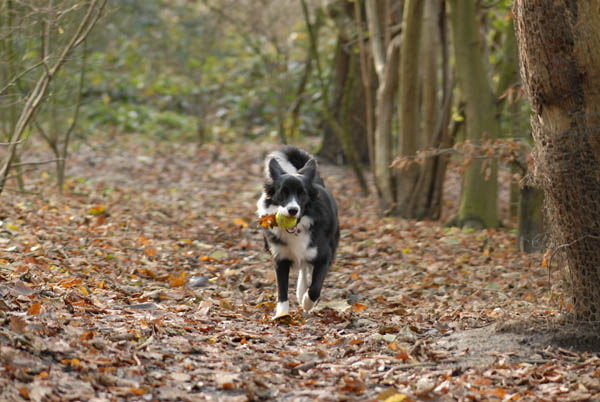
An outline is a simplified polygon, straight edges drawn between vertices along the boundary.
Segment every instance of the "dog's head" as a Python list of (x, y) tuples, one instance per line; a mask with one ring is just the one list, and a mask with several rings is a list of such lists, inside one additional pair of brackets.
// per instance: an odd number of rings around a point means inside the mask
[(296, 173), (290, 173), (285, 171), (281, 166), (276, 159), (271, 159), (268, 166), (269, 174), (271, 182), (266, 184), (265, 189), (268, 197), (273, 205), (277, 206), (279, 212), (288, 217), (295, 217), (299, 219), (304, 215), (310, 202), (318, 193), (314, 187), (314, 182), (317, 170), (317, 165), (315, 160), (311, 159)]

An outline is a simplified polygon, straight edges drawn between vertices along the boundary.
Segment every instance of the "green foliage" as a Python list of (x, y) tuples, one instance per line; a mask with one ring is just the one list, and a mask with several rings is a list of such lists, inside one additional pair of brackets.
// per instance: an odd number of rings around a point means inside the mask
[(191, 140), (195, 132), (196, 122), (194, 117), (168, 110), (162, 111), (149, 105), (139, 105), (120, 102), (107, 104), (100, 102), (84, 107), (84, 120), (88, 122), (87, 129), (92, 132), (106, 131), (107, 127), (112, 127), (119, 133), (144, 133), (160, 139), (183, 139)]
[[(115, 9), (110, 10), (105, 27), (94, 34), (85, 89), (84, 123), (80, 126), (87, 131), (101, 130), (105, 124), (113, 125), (118, 131), (147, 133), (151, 135), (179, 135), (185, 138), (195, 138), (197, 125), (205, 126), (215, 136), (221, 137), (226, 133), (240, 133), (250, 138), (273, 134), (295, 100), (297, 86), (304, 69), (308, 49), (307, 36), (299, 14), (296, 22), (290, 25), (274, 23), (265, 27), (252, 20), (252, 14), (257, 12), (254, 4), (211, 2), (192, 2), (160, 0), (147, 0), (143, 2), (127, 0), (119, 3)], [(314, 130), (316, 114), (311, 107), (301, 118), (303, 132)], [(272, 8), (283, 7), (277, 14), (288, 19), (285, 12), (293, 2), (270, 2)], [(306, 91), (314, 89), (310, 81)]]

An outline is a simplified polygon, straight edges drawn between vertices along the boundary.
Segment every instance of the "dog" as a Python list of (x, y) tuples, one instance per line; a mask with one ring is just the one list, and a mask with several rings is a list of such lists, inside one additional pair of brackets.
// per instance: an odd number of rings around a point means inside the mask
[(294, 228), (285, 229), (278, 226), (263, 228), (265, 247), (270, 252), (274, 260), (277, 280), (278, 296), (275, 318), (289, 314), (288, 288), (289, 272), (292, 267), (299, 270), (296, 292), (298, 302), (305, 312), (310, 312), (319, 300), (325, 278), (333, 262), (340, 235), (336, 200), (326, 188), (317, 168), (317, 162), (310, 154), (296, 147), (286, 146), (266, 156), (264, 170), (265, 180), (263, 192), (257, 203), (257, 213), (259, 217), (280, 213), (288, 217), (298, 218)]

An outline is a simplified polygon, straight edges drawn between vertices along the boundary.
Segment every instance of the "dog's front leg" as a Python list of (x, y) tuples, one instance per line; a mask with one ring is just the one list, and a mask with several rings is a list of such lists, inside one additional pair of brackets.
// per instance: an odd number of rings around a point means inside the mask
[(307, 312), (311, 311), (313, 307), (317, 304), (326, 275), (329, 269), (330, 262), (326, 261), (313, 261), (313, 267), (312, 280), (309, 289), (305, 292), (301, 302), (303, 309)]
[(309, 274), (308, 269), (309, 269), (308, 265), (305, 261), (304, 263), (300, 264), (298, 268), (298, 278), (296, 292), (297, 300), (300, 305), (302, 302), (302, 298), (308, 288)]
[(289, 314), (288, 288), (289, 274), (290, 268), (292, 264), (292, 261), (287, 259), (276, 259), (276, 272), (278, 288), (278, 299), (275, 318), (280, 316)]

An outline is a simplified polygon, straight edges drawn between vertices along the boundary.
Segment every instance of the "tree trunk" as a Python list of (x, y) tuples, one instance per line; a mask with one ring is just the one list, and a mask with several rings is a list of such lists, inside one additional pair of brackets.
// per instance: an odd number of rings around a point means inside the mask
[[(477, 145), (484, 139), (493, 140), (498, 137), (499, 123), (497, 119), (497, 105), (488, 79), (483, 57), (482, 44), (477, 15), (477, 3), (473, 1), (455, 0), (450, 0), (450, 17), (458, 84), (463, 97), (466, 101), (466, 139)], [(497, 208), (497, 162), (493, 160), (473, 160), (466, 169), (463, 178), (461, 197), (457, 220), (458, 225), (477, 229), (497, 227), (499, 223)]]
[[(438, 53), (440, 49), (444, 52), (446, 48), (440, 47), (440, 39), (445, 42), (445, 36), (441, 30), (446, 28), (440, 25), (440, 3), (436, 0), (426, 0), (422, 28), (422, 97), (423, 133), (420, 147), (425, 149), (446, 148), (451, 146), (448, 129), (451, 103), (451, 83), (445, 77), (446, 71), (444, 62), (441, 64), (442, 76), (446, 85), (443, 89), (443, 96), (441, 103), (438, 94), (440, 87), (438, 83), (438, 73), (440, 69), (438, 65)], [(438, 219), (441, 215), (442, 190), (445, 173), (447, 155), (436, 155), (425, 159), (423, 164), (418, 171), (418, 177), (415, 185), (410, 192), (408, 200), (404, 207), (400, 207), (400, 214), (407, 217), (419, 219)], [(442, 20), (446, 17), (444, 12)], [(443, 47), (447, 43), (442, 43)]]
[(310, 44), (314, 53), (318, 80), (322, 99), (321, 114), (326, 123), (331, 126), (334, 133), (341, 145), (344, 153), (353, 169), (360, 186), (363, 195), (368, 195), (369, 192), (368, 185), (364, 176), (361, 164), (357, 156), (356, 150), (353, 146), (349, 133), (338, 121), (329, 108), (329, 86), (325, 78), (321, 67), (315, 30), (316, 23), (314, 24), (310, 22), (309, 12), (306, 0), (301, 0), (302, 10), (309, 36)]
[(385, 42), (385, 13), (381, 12), (382, 3), (375, 0), (366, 0), (366, 13), (375, 68), (379, 81), (376, 96), (375, 109), (375, 118), (373, 175), (379, 198), (381, 211), (385, 214), (391, 213), (395, 207), (395, 189), (394, 176), (390, 168), (393, 153), (392, 132), (394, 112), (394, 97), (397, 89), (399, 78), (398, 70), (401, 39), (400, 35), (390, 40), (386, 51)]
[(543, 190), (525, 185), (520, 190), (520, 194), (518, 208), (518, 228), (517, 239), (520, 251), (528, 253), (539, 251), (544, 249), (547, 245), (546, 233), (542, 210), (544, 195)]
[(546, 210), (551, 232), (551, 246), (564, 251), (567, 265), (565, 275), (572, 299), (576, 319), (600, 322), (600, 201), (600, 109), (600, 83), (598, 69), (600, 62), (600, 15), (596, 0), (569, 1), (565, 0), (516, 0), (513, 10), (518, 38), (522, 78), (534, 112), (532, 123), (534, 141), (535, 181), (544, 189)]
[[(399, 74), (400, 78), (398, 106), (399, 142), (398, 152), (399, 156), (413, 157), (419, 148), (423, 146), (423, 141), (419, 141), (421, 132), (420, 125), (419, 62), (422, 20), (424, 5), (423, 0), (406, 0), (405, 5), (403, 23), (404, 30), (401, 50)], [(397, 203), (396, 212), (400, 215), (407, 218), (415, 218), (412, 208), (415, 203), (411, 202), (419, 178), (420, 170), (419, 165), (412, 164), (398, 174), (397, 181)]]
[[(354, 30), (354, 4), (345, 0), (341, 0), (329, 6), (335, 11), (329, 10), (339, 31), (334, 60), (334, 82), (331, 100), (330, 109), (340, 125), (348, 129), (352, 144), (361, 163), (369, 164), (366, 100), (365, 89), (359, 77), (360, 57), (354, 32), (348, 32), (350, 25)], [(342, 146), (335, 134), (334, 129), (327, 121), (323, 121), (323, 138), (318, 155), (335, 163), (346, 163)]]

